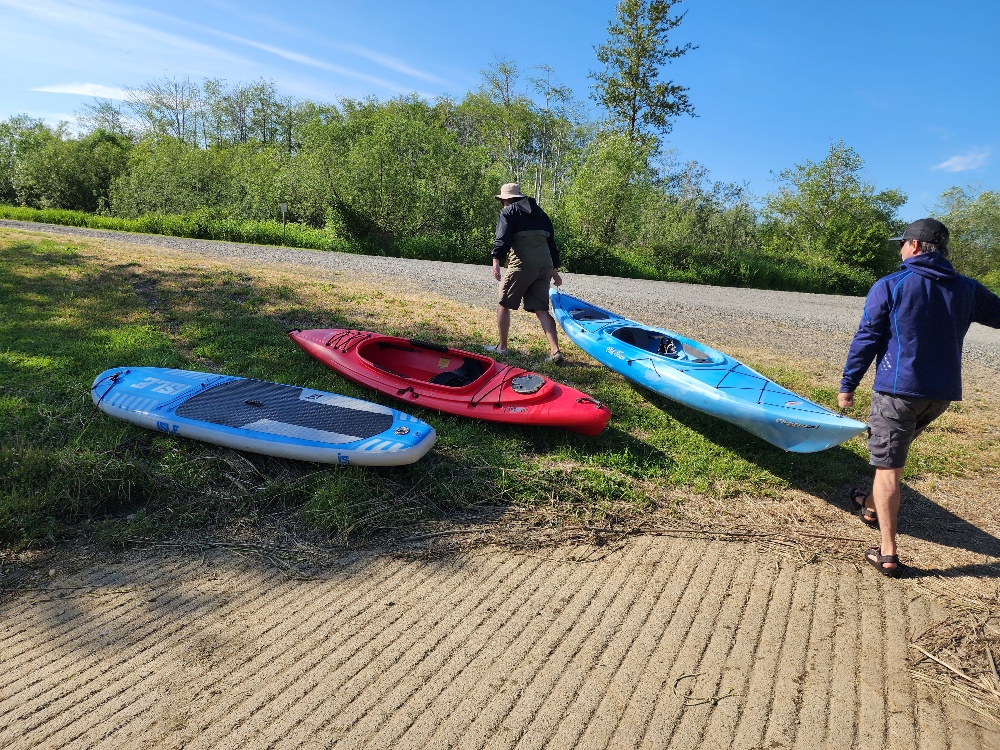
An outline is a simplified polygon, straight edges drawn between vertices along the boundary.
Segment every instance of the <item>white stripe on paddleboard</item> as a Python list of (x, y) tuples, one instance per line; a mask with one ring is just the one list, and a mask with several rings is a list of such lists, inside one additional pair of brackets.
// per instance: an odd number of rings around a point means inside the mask
[(131, 410), (131, 405), (137, 398), (135, 395), (125, 394), (121, 399), (118, 404), (119, 408), (127, 410)]
[(393, 410), (385, 406), (341, 395), (307, 389), (303, 389), (298, 399), (312, 403), (320, 403), (339, 407), (380, 414), (391, 414)]
[(361, 437), (315, 429), (268, 419), (263, 419), (255, 422), (243, 425), (242, 429), (251, 430), (276, 435), (336, 445), (357, 442)]

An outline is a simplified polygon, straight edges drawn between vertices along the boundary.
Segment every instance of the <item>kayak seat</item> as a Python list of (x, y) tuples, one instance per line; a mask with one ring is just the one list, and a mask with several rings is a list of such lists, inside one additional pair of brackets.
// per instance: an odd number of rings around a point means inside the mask
[(449, 387), (461, 387), (472, 383), (483, 375), (484, 369), (481, 363), (477, 360), (469, 358), (465, 358), (462, 365), (455, 369), (439, 373), (430, 378), (428, 382)]
[(658, 341), (650, 337), (645, 329), (634, 327), (623, 327), (614, 331), (612, 335), (622, 341), (645, 351), (658, 351)]
[(654, 352), (670, 358), (679, 358), (683, 350), (681, 342), (663, 334), (651, 333), (645, 329), (634, 327), (625, 327), (614, 331), (612, 335), (626, 343), (630, 344), (645, 351)]

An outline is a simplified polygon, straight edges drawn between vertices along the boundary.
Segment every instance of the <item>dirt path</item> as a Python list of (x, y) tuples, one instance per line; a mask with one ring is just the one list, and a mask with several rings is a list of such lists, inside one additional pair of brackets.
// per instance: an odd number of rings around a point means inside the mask
[(45, 588), (24, 594), (0, 608), (5, 633), (0, 638), (0, 746), (13, 748), (230, 747), (516, 748), (997, 748), (997, 735), (944, 691), (911, 678), (907, 645), (945, 613), (907, 581), (884, 582), (875, 574), (841, 562), (800, 565), (743, 544), (642, 537), (592, 563), (568, 561), (578, 549), (537, 556), (490, 550), (430, 559), (343, 552), (302, 580), (229, 551), (156, 553), (53, 575)]

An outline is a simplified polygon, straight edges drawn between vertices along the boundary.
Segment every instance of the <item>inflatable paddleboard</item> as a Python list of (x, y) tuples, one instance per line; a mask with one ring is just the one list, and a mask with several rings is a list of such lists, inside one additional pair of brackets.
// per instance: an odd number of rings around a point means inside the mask
[(425, 455), (436, 441), (435, 429), (421, 420), (388, 407), (327, 392), (245, 378), (176, 369), (135, 367), (110, 369), (98, 375), (92, 386), (92, 400), (102, 412), (145, 428), (246, 451), (286, 458), (326, 463), (383, 466), (410, 464)]

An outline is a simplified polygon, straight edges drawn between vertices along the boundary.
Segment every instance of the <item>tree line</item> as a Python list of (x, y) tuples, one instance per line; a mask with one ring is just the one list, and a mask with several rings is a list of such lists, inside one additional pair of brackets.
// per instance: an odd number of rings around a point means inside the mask
[[(668, 37), (684, 16), (669, 14), (675, 0), (621, 0), (606, 44), (595, 49), (604, 69), (594, 73), (591, 95), (605, 115), (596, 122), (548, 65), (524, 70), (504, 59), (485, 69), (480, 87), (459, 99), (410, 96), (320, 103), (282, 95), (275, 82), (263, 79), (248, 83), (164, 78), (127, 91), (125, 102), (97, 99), (78, 115), (75, 130), (21, 115), (0, 122), (0, 204), (67, 209), (125, 218), (184, 215), (240, 221), (276, 221), (285, 202), (290, 222), (317, 229), (364, 252), (421, 255), (471, 262), (486, 262), (498, 212), (494, 196), (500, 183), (516, 182), (537, 198), (554, 220), (566, 267), (573, 271), (736, 285), (858, 293), (898, 263), (898, 250), (886, 240), (903, 227), (897, 212), (907, 199), (898, 189), (879, 189), (864, 179), (862, 157), (843, 141), (831, 144), (828, 154), (781, 170), (773, 193), (753, 197), (744, 186), (713, 181), (702, 164), (680, 161), (665, 145), (673, 118), (694, 112), (685, 88), (660, 78), (665, 65), (694, 47), (670, 47)], [(953, 229), (959, 270), (1000, 283), (1000, 193), (954, 187), (943, 194), (935, 214)]]

